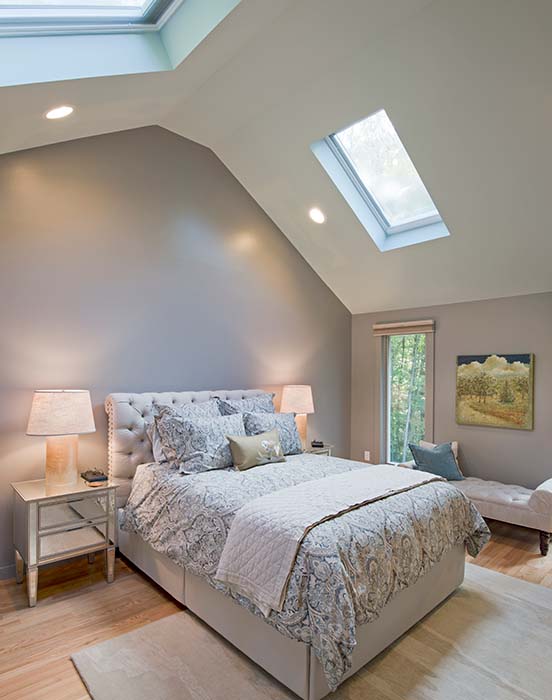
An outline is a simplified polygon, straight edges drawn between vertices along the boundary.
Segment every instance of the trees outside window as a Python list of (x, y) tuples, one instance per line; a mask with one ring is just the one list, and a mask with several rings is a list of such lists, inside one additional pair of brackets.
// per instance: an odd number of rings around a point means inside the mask
[(387, 379), (388, 387), (388, 424), (387, 435), (388, 439), (387, 460), (391, 462), (403, 462), (411, 459), (408, 443), (416, 443), (425, 436), (426, 390), (426, 333), (413, 333), (404, 335), (393, 335), (389, 337), (388, 375)]

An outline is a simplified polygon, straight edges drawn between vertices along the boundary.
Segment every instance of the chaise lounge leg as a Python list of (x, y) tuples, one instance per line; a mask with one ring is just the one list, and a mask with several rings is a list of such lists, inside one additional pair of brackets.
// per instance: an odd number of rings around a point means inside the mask
[(540, 531), (540, 550), (542, 555), (545, 556), (548, 554), (551, 535), (549, 532)]

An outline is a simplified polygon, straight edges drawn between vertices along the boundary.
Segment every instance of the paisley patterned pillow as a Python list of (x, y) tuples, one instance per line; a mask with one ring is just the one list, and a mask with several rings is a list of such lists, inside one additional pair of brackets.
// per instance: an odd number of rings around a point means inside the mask
[(163, 452), (171, 466), (178, 467), (182, 474), (192, 474), (215, 469), (219, 469), (232, 466), (232, 457), (229, 443), (225, 435), (246, 435), (241, 413), (216, 418), (189, 420), (177, 415), (161, 406), (155, 419), (156, 426), (161, 439)]
[(161, 440), (153, 416), (152, 419), (153, 420), (146, 422), (146, 434), (151, 443), (154, 461), (158, 463), (165, 463), (167, 460), (163, 452)]
[(219, 417), (221, 416), (216, 399), (209, 399), (211, 400), (200, 402), (192, 402), (176, 406), (163, 406), (157, 405), (154, 409), (151, 419), (146, 423), (146, 433), (151, 442), (154, 460), (159, 463), (167, 462), (167, 458), (163, 452), (161, 439), (158, 432), (155, 421), (155, 416), (159, 414), (160, 408), (166, 409), (183, 418), (192, 419), (205, 419)]
[(256, 396), (249, 397), (244, 399), (230, 400), (217, 399), (220, 412), (223, 416), (237, 413), (244, 413), (248, 412), (255, 413), (274, 413), (273, 394), (267, 393)]
[(302, 453), (302, 444), (296, 426), (294, 413), (250, 413), (248, 412), (243, 414), (243, 420), (245, 427), (246, 435), (257, 435), (271, 430), (275, 428), (278, 430), (281, 445), (284, 455), (297, 454)]

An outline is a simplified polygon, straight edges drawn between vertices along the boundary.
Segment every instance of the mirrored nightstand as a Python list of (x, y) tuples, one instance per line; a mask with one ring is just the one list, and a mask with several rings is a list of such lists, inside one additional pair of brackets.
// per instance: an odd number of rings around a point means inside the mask
[(29, 607), (36, 606), (38, 579), (38, 567), (47, 563), (59, 561), (86, 554), (91, 558), (97, 551), (105, 551), (106, 561), (106, 577), (108, 582), (113, 582), (116, 541), (116, 509), (115, 498), (117, 486), (107, 482), (98, 487), (90, 487), (80, 478), (76, 486), (47, 488), (45, 480), (37, 480), (13, 483), (14, 495), (14, 544), (17, 582), (22, 583), (26, 565)]
[(323, 455), (332, 456), (332, 452), (334, 447), (333, 445), (326, 444), (322, 447), (313, 447), (309, 446), (305, 451), (306, 453), (319, 455)]

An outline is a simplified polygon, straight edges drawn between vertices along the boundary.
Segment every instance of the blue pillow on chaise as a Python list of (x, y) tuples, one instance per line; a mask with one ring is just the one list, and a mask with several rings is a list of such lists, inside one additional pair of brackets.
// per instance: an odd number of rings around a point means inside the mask
[(423, 447), (413, 444), (408, 444), (415, 462), (415, 469), (425, 471), (442, 477), (451, 481), (465, 479), (459, 469), (450, 443), (444, 443), (433, 447)]

